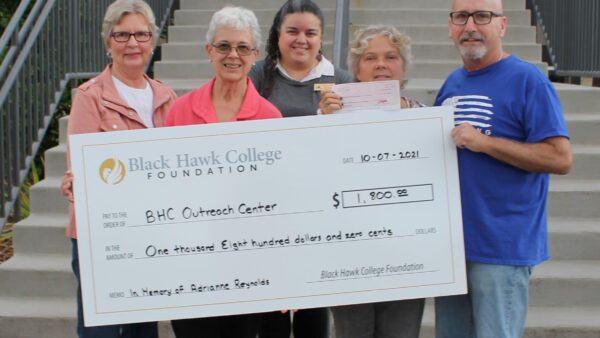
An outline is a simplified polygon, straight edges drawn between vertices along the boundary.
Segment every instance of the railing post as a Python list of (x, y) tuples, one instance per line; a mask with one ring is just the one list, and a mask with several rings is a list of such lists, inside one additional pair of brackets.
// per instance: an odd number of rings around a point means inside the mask
[(336, 0), (335, 26), (334, 27), (333, 64), (337, 67), (343, 69), (347, 69), (346, 60), (346, 56), (348, 45), (348, 36), (349, 14), (349, 0)]

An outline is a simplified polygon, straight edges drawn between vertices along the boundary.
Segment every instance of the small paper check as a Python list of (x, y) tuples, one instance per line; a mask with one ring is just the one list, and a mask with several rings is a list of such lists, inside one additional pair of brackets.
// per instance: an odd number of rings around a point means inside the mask
[(400, 83), (396, 80), (391, 80), (387, 81), (359, 82), (353, 83), (337, 84), (333, 86), (332, 91), (342, 97), (343, 101), (343, 108), (335, 113), (344, 113), (353, 111), (370, 109), (375, 110), (395, 110), (399, 109), (401, 101), (400, 88)]
[(70, 137), (82, 285), (85, 322), (87, 326), (318, 307), (466, 293), (464, 254), (456, 150), (451, 139), (453, 116), (451, 109), (441, 107), (267, 120), (79, 135)]

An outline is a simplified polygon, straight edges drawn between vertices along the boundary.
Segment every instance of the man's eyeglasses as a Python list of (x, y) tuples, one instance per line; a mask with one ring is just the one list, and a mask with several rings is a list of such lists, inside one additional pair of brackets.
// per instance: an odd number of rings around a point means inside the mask
[(242, 56), (246, 56), (252, 53), (255, 49), (247, 45), (242, 45), (232, 46), (231, 44), (227, 43), (220, 43), (216, 44), (211, 44), (216, 50), (218, 53), (227, 55), (230, 54), (232, 49), (235, 49), (238, 55)]
[(478, 25), (485, 25), (489, 24), (494, 17), (502, 17), (503, 14), (492, 12), (494, 11), (476, 11), (471, 13), (466, 11), (458, 11), (456, 12), (452, 12), (449, 14), (452, 24), (459, 25), (466, 25), (470, 16), (474, 17), (473, 18), (474, 23)]
[(128, 42), (132, 36), (134, 37), (136, 41), (141, 42), (146, 42), (150, 40), (152, 36), (152, 32), (146, 31), (139, 31), (131, 33), (127, 32), (115, 32), (111, 33), (111, 37), (117, 42)]

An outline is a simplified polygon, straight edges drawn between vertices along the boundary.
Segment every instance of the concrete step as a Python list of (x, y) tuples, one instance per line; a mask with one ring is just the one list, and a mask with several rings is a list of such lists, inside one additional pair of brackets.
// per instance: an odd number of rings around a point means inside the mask
[[(447, 23), (449, 12), (449, 8), (433, 9), (412, 9), (398, 8), (395, 6), (384, 9), (378, 8), (371, 8), (352, 10), (350, 12), (350, 24), (361, 24), (366, 25), (375, 23), (388, 24), (396, 24), (401, 21), (403, 25), (422, 24), (426, 24), (443, 25)], [(510, 25), (523, 26), (530, 25), (531, 21), (529, 11), (524, 9), (507, 9), (504, 12)]]
[(32, 213), (36, 213), (52, 215), (68, 214), (68, 203), (62, 194), (60, 189), (61, 183), (61, 177), (48, 177), (33, 186), (29, 191)]
[[(194, 43), (203, 46), (206, 42), (206, 35), (208, 28), (208, 24), (203, 25), (180, 25), (169, 27), (168, 36), (168, 43)], [(333, 32), (334, 30), (333, 25), (326, 25), (322, 39), (330, 42), (333, 38)], [(261, 49), (265, 46), (270, 28), (270, 24), (266, 25), (261, 25), (262, 45)], [(163, 53), (163, 59), (168, 58)], [(164, 45), (162, 45), (163, 51), (164, 53)]]
[(586, 307), (575, 306), (571, 307), (530, 307), (526, 325), (526, 330), (524, 338), (596, 338), (600, 336), (600, 323), (597, 318), (600, 318), (600, 307)]
[(70, 267), (71, 260), (70, 255), (30, 254), (16, 251), (14, 256), (6, 262), (0, 265), (0, 297), (64, 298), (75, 297), (76, 284), (75, 279)]
[[(388, 24), (396, 24), (400, 22), (404, 25), (426, 24), (441, 25), (447, 24), (449, 9), (414, 9), (400, 8), (393, 6), (384, 10), (375, 8), (361, 9), (351, 10), (349, 23), (353, 25), (367, 25), (375, 23)], [(214, 10), (206, 9), (180, 9), (175, 12), (175, 23), (177, 26), (182, 25), (199, 25), (208, 23), (214, 13)], [(510, 25), (521, 26), (526, 26), (531, 24), (530, 11), (522, 9), (508, 9), (504, 11)], [(277, 8), (270, 9), (253, 9), (259, 22), (268, 24), (272, 23)], [(333, 7), (328, 8), (322, 8), (325, 24), (334, 24), (335, 10)]]
[(61, 178), (64, 174), (67, 168), (66, 157), (66, 143), (62, 143), (57, 146), (47, 150), (44, 154), (45, 160), (45, 177), (50, 177)]
[[(565, 116), (569, 126), (573, 143), (580, 144), (593, 144), (600, 145), (600, 108), (600, 88), (582, 86), (559, 83), (553, 83), (561, 102)], [(416, 78), (412, 77), (409, 81), (403, 94), (412, 98), (417, 99), (428, 105), (432, 105), (439, 89), (444, 82), (444, 78)]]
[[(565, 119), (567, 121), (572, 143), (583, 145), (600, 145), (600, 106), (599, 104), (596, 108), (599, 112), (595, 113), (566, 114)], [(593, 101), (593, 95), (589, 95), (588, 101), (589, 100)]]
[(61, 255), (71, 256), (71, 244), (69, 239), (65, 236), (65, 232), (68, 222), (68, 214), (43, 214), (33, 213), (27, 218), (15, 225), (13, 229), (14, 233), (13, 238), (14, 247), (17, 253)]
[[(412, 43), (413, 60), (453, 60), (460, 61), (459, 55), (454, 45), (449, 42), (442, 42), (438, 43)], [(198, 60), (207, 58), (204, 49), (204, 42), (201, 41), (197, 42), (171, 42), (162, 45), (162, 52), (163, 60), (168, 60), (172, 61), (181, 60)], [(541, 45), (530, 43), (508, 43), (504, 45), (507, 51), (529, 61), (541, 61)], [(327, 58), (333, 54), (333, 46), (331, 41), (324, 41), (322, 50)], [(265, 55), (265, 42), (263, 42), (259, 56), (262, 59)]]
[[(204, 47), (205, 45), (204, 38), (203, 38), (197, 42), (170, 42), (162, 45), (162, 51), (163, 61), (159, 61), (157, 62), (170, 61), (180, 62), (187, 61), (198, 61), (207, 60), (207, 56)], [(333, 50), (333, 43), (330, 41), (323, 41), (321, 50), (327, 59), (332, 60)], [(266, 55), (265, 49), (266, 47), (266, 41), (262, 41), (259, 51), (258, 59), (263, 59)]]
[[(525, 332), (522, 338), (598, 338), (600, 335), (600, 323), (597, 318), (600, 318), (600, 307), (531, 307), (530, 305), (527, 319)], [(420, 338), (435, 338), (435, 332), (434, 327), (435, 315), (433, 306), (427, 305), (425, 309), (422, 328)]]
[[(365, 8), (376, 8), (385, 9), (390, 7), (407, 8), (436, 8), (449, 10), (450, 6), (448, 0), (422, 0), (418, 1), (410, 0), (381, 0), (377, 1), (357, 0), (350, 0), (350, 9)], [(209, 9), (216, 10), (221, 8), (226, 4), (220, 0), (181, 0), (181, 9)], [(240, 6), (249, 6), (252, 8), (279, 8), (283, 2), (282, 0), (253, 0), (250, 6), (249, 1), (239, 0), (229, 0), (225, 3)], [(503, 0), (504, 9), (525, 9), (525, 0)], [(326, 8), (335, 8), (335, 0), (318, 0), (319, 7)]]
[(552, 260), (592, 260), (596, 261), (600, 260), (600, 230), (600, 219), (580, 219), (558, 218), (549, 218), (548, 223), (550, 253)]
[(572, 139), (573, 144), (573, 165), (571, 171), (568, 175), (559, 175), (553, 176), (553, 179), (561, 180), (562, 179), (579, 179), (600, 180), (600, 135), (598, 135), (598, 145), (579, 145), (577, 139)]
[[(221, 0), (204, 0), (200, 1), (196, 0), (180, 0), (180, 9), (199, 9), (215, 11), (222, 8), (227, 5), (242, 6), (250, 9), (261, 8), (277, 9), (285, 2), (281, 0), (254, 0), (250, 2), (242, 0), (229, 0), (225, 2)], [(318, 3), (321, 8), (335, 8), (335, 0), (319, 0)], [(351, 3), (354, 4), (355, 0), (352, 0)]]
[[(76, 338), (76, 305), (75, 298), (28, 298), (0, 297), (0, 338)], [(173, 338), (175, 337), (171, 329), (170, 322), (164, 321), (159, 323), (159, 338)]]
[[(179, 9), (174, 12), (174, 21), (176, 26), (189, 25), (205, 25), (209, 23), (211, 18), (215, 11), (211, 9)], [(277, 8), (263, 9), (252, 9), (256, 15), (259, 22), (269, 26), (272, 22), (277, 11)], [(334, 24), (335, 11), (332, 6), (329, 8), (322, 8), (325, 24)]]
[[(428, 25), (417, 24), (409, 25), (405, 23), (400, 22), (392, 24), (410, 36), (413, 43), (452, 43), (448, 36), (448, 28), (446, 24)], [(179, 43), (183, 42), (196, 43), (203, 45), (205, 42), (208, 25), (181, 25), (169, 27), (168, 38), (169, 43)], [(536, 28), (529, 25), (522, 26), (510, 25), (507, 34), (504, 39), (504, 44), (525, 43), (533, 44), (536, 40)], [(334, 29), (332, 24), (325, 27), (323, 38), (324, 41), (333, 41)], [(266, 42), (270, 27), (270, 23), (261, 25), (261, 32), (263, 39), (263, 49)], [(348, 27), (350, 34), (350, 40), (354, 33), (357, 29), (365, 27), (367, 25), (353, 24)], [(163, 54), (163, 59), (167, 58)]]
[(551, 260), (536, 267), (533, 273), (530, 284), (530, 306), (547, 307), (600, 307), (600, 260)]
[(76, 338), (76, 305), (75, 298), (43, 298), (45, 299), (22, 297), (0, 297), (0, 328), (0, 338), (72, 338)]
[[(386, 0), (374, 2), (369, 2), (365, 0), (350, 0), (350, 10), (374, 9), (384, 9), (392, 7), (408, 9), (433, 8), (438, 9), (444, 9), (449, 10), (449, 5), (447, 0), (422, 0), (416, 3), (412, 0)], [(208, 8), (219, 9), (223, 7), (223, 3), (216, 0), (207, 0), (206, 3), (192, 0), (185, 0), (181, 2), (181, 9), (206, 9)], [(269, 8), (278, 9), (282, 4), (282, 0), (260, 0), (252, 2), (252, 8)], [(525, 4), (524, 0), (505, 0), (504, 9), (525, 9)], [(318, 3), (321, 8), (335, 8), (335, 0), (319, 0)], [(248, 6), (248, 2), (240, 0), (227, 1), (227, 4), (231, 4), (244, 6)]]
[[(569, 127), (573, 143), (578, 144), (600, 144), (600, 113), (584, 113), (595, 111), (590, 107), (595, 107), (596, 111), (600, 106), (600, 102), (596, 102), (593, 98), (600, 97), (600, 88), (594, 88), (572, 85), (567, 85), (559, 83), (553, 83), (561, 100), (561, 101)], [(439, 89), (445, 80), (441, 78), (415, 78), (411, 71), (413, 76), (409, 81), (403, 93), (403, 95), (416, 99), (427, 105), (432, 105)], [(179, 96), (187, 92), (196, 88), (208, 81), (209, 75), (205, 77), (194, 77), (176, 78), (165, 76), (164, 77), (156, 76), (162, 81), (173, 88)]]
[[(382, 0), (378, 1), (358, 0), (350, 0), (351, 8), (375, 8), (385, 10), (390, 7), (411, 8), (417, 9), (420, 8), (436, 8), (448, 10), (449, 12), (451, 3), (447, 0), (421, 0), (417, 1), (411, 0)], [(503, 0), (504, 9), (525, 9), (525, 0)], [(322, 4), (321, 0), (317, 3)], [(325, 4), (329, 0), (325, 0)], [(259, 0), (264, 1), (266, 0)]]
[[(154, 67), (155, 74), (158, 79), (183, 79), (196, 78), (210, 78), (214, 73), (214, 69), (207, 59), (201, 59), (197, 60), (165, 61), (155, 62)], [(408, 76), (409, 82), (411, 79), (424, 78), (437, 78), (444, 79), (451, 72), (462, 65), (461, 61), (456, 59), (452, 60), (415, 60), (412, 65)], [(546, 71), (548, 65), (544, 63), (535, 63), (542, 71)]]
[(561, 180), (551, 180), (547, 208), (549, 217), (556, 217), (582, 219), (600, 219), (600, 180), (587, 180), (563, 179)]
[(596, 112), (600, 113), (600, 88), (596, 87), (590, 87), (559, 83), (554, 83), (557, 90), (563, 106), (563, 108), (566, 114), (579, 113), (585, 113)]

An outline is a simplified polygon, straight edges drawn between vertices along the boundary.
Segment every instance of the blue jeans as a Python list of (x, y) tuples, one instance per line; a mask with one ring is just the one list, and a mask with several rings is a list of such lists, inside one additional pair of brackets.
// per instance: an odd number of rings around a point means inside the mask
[(528, 305), (528, 289), (529, 281), (533, 268), (528, 266), (515, 266), (473, 263), (467, 262), (467, 274), (468, 294), (436, 298), (435, 304), (436, 320), (436, 338), (519, 338), (523, 335)]
[(77, 280), (77, 334), (79, 338), (158, 338), (158, 330), (156, 322), (127, 324), (119, 325), (113, 325), (90, 327), (85, 327), (83, 321), (83, 311), (81, 289), (79, 267), (77, 244), (77, 240), (72, 239), (72, 268)]

